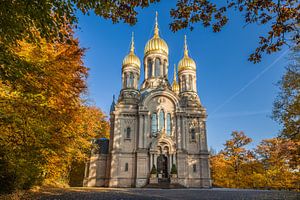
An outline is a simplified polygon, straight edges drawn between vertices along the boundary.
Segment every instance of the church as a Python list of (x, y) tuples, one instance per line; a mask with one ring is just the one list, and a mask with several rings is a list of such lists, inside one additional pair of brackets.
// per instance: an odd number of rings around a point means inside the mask
[(184, 53), (177, 66), (178, 71), (174, 65), (174, 74), (172, 82), (168, 79), (169, 72), (168, 45), (159, 35), (157, 13), (153, 37), (145, 44), (143, 63), (144, 76), (140, 87), (141, 61), (135, 54), (134, 37), (132, 38), (130, 51), (122, 63), (122, 87), (118, 99), (112, 103), (110, 113), (110, 140), (101, 139), (96, 142), (99, 146), (98, 150), (92, 151), (89, 162), (86, 163), (84, 186), (94, 187), (141, 187), (162, 182), (167, 182), (171, 184), (178, 184), (184, 187), (192, 187), (207, 188), (211, 187), (211, 182), (209, 164), (209, 155), (207, 146), (206, 123), (206, 110), (202, 105), (197, 90), (196, 73), (197, 67), (195, 61), (189, 56), (186, 36), (183, 42)]

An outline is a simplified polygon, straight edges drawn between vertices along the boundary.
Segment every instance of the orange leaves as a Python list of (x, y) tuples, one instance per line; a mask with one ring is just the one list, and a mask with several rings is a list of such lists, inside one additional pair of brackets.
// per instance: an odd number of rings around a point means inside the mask
[(275, 138), (263, 140), (256, 148), (254, 151), (244, 149), (244, 147), (251, 139), (246, 136), (241, 132), (233, 132), (230, 140), (226, 141), (225, 148), (219, 153), (211, 157), (211, 167), (213, 182), (213, 184), (219, 187), (250, 188), (257, 188), (261, 189), (265, 188), (282, 189), (295, 189), (299, 190), (300, 166), (299, 147), (300, 143), (287, 139)]

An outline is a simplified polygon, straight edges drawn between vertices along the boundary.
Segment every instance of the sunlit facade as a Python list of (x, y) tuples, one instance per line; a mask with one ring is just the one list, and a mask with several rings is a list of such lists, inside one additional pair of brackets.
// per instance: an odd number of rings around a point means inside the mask
[[(156, 17), (154, 35), (146, 44), (144, 51), (143, 65), (144, 77), (141, 85), (139, 87), (141, 64), (140, 60), (135, 54), (133, 36), (129, 53), (124, 59), (122, 65), (122, 87), (117, 102), (113, 102), (111, 109), (111, 130), (108, 153), (104, 155), (97, 154), (92, 156), (86, 171), (85, 180), (85, 185), (90, 186), (131, 187), (142, 187), (150, 183), (153, 178), (162, 181), (176, 182), (186, 187), (210, 187), (211, 183), (209, 167), (209, 156), (207, 148), (206, 125), (206, 110), (201, 104), (197, 91), (196, 82), (196, 64), (193, 59), (189, 57), (186, 37), (184, 40), (184, 54), (178, 65), (178, 73), (174, 65), (174, 75), (172, 85), (168, 79), (169, 61), (168, 57), (169, 51), (167, 43), (159, 35), (158, 22)], [(171, 176), (172, 165), (177, 169), (177, 174)], [(157, 170), (157, 174), (151, 176), (152, 167)]]

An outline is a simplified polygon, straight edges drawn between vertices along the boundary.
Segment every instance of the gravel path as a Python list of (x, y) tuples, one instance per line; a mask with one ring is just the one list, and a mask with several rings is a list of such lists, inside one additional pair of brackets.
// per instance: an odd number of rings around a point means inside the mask
[(146, 200), (168, 200), (172, 199), (179, 200), (193, 200), (202, 199), (217, 200), (226, 199), (230, 200), (241, 199), (246, 200), (250, 199), (261, 200), (275, 200), (280, 199), (287, 200), (300, 199), (300, 192), (280, 191), (256, 190), (226, 189), (135, 189), (137, 188), (125, 189), (101, 188), (72, 188), (60, 192), (48, 193), (37, 199), (44, 200), (66, 200), (64, 199), (97, 200), (131, 200), (129, 199), (137, 200), (141, 199)]

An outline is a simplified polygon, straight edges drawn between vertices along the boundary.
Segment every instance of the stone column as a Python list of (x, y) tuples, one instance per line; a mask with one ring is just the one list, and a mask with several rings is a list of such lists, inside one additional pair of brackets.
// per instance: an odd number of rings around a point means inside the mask
[(152, 59), (152, 65), (151, 63), (152, 71), (152, 77), (156, 76), (155, 75), (155, 59)]
[(143, 140), (142, 136), (143, 132), (143, 118), (142, 114), (139, 114), (139, 126), (138, 139), (139, 143), (138, 141), (138, 148), (142, 148), (143, 143), (142, 138)]
[(181, 125), (181, 129), (182, 141), (181, 139), (182, 143), (182, 148), (185, 149), (185, 141), (186, 133), (186, 129), (184, 121), (184, 118), (182, 117), (180, 117)]
[(203, 121), (203, 127), (204, 131), (203, 129), (204, 133), (203, 135), (204, 135), (203, 141), (204, 139), (204, 150), (208, 151), (206, 150), (208, 150), (207, 143), (206, 129), (206, 123), (207, 122)]
[(147, 114), (143, 116), (144, 120), (143, 119), (144, 124), (143, 122), (144, 127), (143, 136), (143, 148), (146, 148), (147, 143), (146, 139), (147, 140), (148, 125), (148, 115)]
[(176, 122), (177, 128), (177, 141), (178, 149), (182, 149), (181, 140), (181, 135), (180, 120), (180, 116), (178, 115), (176, 116), (177, 120), (177, 124)]
[(166, 60), (165, 65), (165, 76), (168, 77), (168, 62)]
[(153, 162), (157, 170), (157, 154), (154, 154), (154, 158)]
[(185, 75), (185, 86), (186, 90), (187, 90), (191, 89), (189, 87), (189, 82), (188, 75)]
[(115, 116), (114, 130), (113, 135), (114, 133), (113, 144), (113, 150), (116, 150), (120, 148), (120, 145), (119, 147), (121, 138), (122, 137), (121, 132), (120, 120), (118, 116)]
[(150, 172), (152, 170), (153, 162), (153, 155), (154, 154), (150, 153)]
[(174, 160), (173, 160), (175, 165), (176, 165), (177, 170), (178, 168), (177, 159), (177, 155), (178, 154), (174, 153), (174, 158), (173, 156)]
[(152, 137), (151, 134), (151, 116), (149, 112), (148, 115), (148, 121), (147, 119), (148, 124), (147, 129), (148, 127), (148, 136), (147, 137), (151, 138)]
[(198, 132), (197, 130), (198, 134), (198, 143), (197, 141), (198, 147), (199, 152), (201, 148), (201, 134), (202, 130), (201, 126), (201, 122), (199, 117), (197, 117), (198, 127)]
[(145, 80), (148, 79), (148, 63), (146, 59), (144, 66), (145, 64), (144, 72)]
[(169, 157), (169, 172), (171, 172), (172, 165), (172, 161), (171, 156), (172, 158), (173, 154), (169, 154), (168, 159)]

